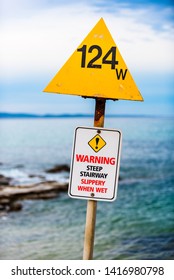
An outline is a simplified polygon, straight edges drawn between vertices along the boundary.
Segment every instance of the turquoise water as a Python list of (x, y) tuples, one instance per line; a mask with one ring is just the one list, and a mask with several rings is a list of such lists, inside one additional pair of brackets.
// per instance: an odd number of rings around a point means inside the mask
[[(98, 202), (94, 253), (94, 259), (174, 259), (174, 134), (174, 120), (170, 118), (106, 118), (105, 127), (118, 129), (122, 130), (123, 136), (120, 170), (120, 179), (118, 187), (118, 196), (116, 201), (111, 203), (105, 202)], [(13, 212), (0, 217), (0, 259), (82, 259), (86, 208), (86, 200), (70, 199), (65, 192), (55, 199), (49, 200), (33, 200), (23, 201), (23, 210), (17, 213)], [(79, 126), (93, 126), (93, 119), (73, 119), (6, 119), (0, 120), (0, 174), (13, 177), (15, 184), (26, 184), (39, 181), (39, 175), (44, 175), (48, 179), (54, 179), (64, 181), (68, 181), (68, 174), (48, 175), (43, 171), (57, 164), (70, 163), (74, 127)], [(31, 173), (37, 176), (34, 178), (30, 178)]]

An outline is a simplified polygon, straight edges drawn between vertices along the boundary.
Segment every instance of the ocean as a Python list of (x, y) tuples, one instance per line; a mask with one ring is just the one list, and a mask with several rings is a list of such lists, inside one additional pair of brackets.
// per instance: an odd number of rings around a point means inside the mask
[[(122, 130), (123, 141), (122, 146), (117, 200), (113, 202), (98, 202), (94, 250), (94, 259), (103, 260), (101, 259), (111, 260), (132, 259), (136, 260), (149, 259), (174, 259), (174, 118), (160, 117), (120, 117), (116, 118), (106, 117), (104, 127)], [(48, 200), (22, 200), (23, 208), (20, 212), (10, 212), (0, 216), (0, 260), (35, 259), (75, 260), (82, 259), (83, 251), (83, 244), (87, 201), (69, 198), (67, 193), (61, 193), (59, 197)], [(29, 119), (0, 119), (0, 175), (12, 177), (14, 185), (25, 185), (39, 182), (42, 175), (48, 180), (55, 180), (67, 183), (70, 175), (66, 172), (55, 174), (49, 174), (44, 171), (58, 164), (66, 164), (70, 165), (74, 130), (78, 126), (93, 126), (93, 118), (71, 118)]]

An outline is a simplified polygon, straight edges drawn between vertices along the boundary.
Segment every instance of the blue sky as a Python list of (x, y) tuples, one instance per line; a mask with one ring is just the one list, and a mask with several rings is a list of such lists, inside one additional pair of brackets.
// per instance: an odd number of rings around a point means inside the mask
[(48, 94), (41, 92), (102, 16), (111, 33), (144, 99), (144, 102), (125, 101), (121, 100), (117, 102), (107, 101), (106, 113), (117, 114), (137, 114), (174, 115), (174, 57), (173, 53), (174, 45), (174, 1), (138, 1), (90, 0), (86, 1), (64, 0), (1, 0), (0, 31), (1, 42), (0, 51), (1, 58), (0, 93), (0, 112), (23, 112), (44, 114), (45, 113), (94, 113), (94, 100), (68, 95)]

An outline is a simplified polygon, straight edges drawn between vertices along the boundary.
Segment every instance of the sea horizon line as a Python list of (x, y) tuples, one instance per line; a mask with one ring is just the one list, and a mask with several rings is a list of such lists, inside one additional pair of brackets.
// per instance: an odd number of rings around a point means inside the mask
[[(93, 114), (83, 113), (69, 113), (53, 114), (49, 113), (41, 114), (34, 113), (16, 112), (17, 113), (9, 112), (0, 112), (0, 118), (93, 118), (94, 116)], [(154, 118), (174, 118), (174, 116), (170, 115), (161, 115), (143, 114), (106, 114), (106, 117), (113, 118)]]

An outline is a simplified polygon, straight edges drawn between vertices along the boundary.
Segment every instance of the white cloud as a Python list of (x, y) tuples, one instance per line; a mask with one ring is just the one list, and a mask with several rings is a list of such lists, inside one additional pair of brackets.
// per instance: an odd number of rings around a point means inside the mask
[[(2, 20), (0, 37), (2, 41), (0, 48), (1, 62), (1, 78), (6, 79), (22, 79), (28, 76), (32, 76), (39, 77), (43, 75), (48, 77), (48, 81), (53, 76), (76, 48), (101, 17), (105, 19), (107, 25), (129, 68), (136, 72), (142, 71), (147, 72), (162, 71), (166, 72), (174, 70), (174, 60), (172, 52), (173, 48), (172, 28), (169, 22), (165, 21), (164, 24), (160, 22), (160, 12), (162, 19), (166, 11), (155, 11), (151, 9), (137, 10), (123, 9), (122, 7), (112, 12), (107, 12), (89, 5), (76, 3), (65, 5), (62, 4), (53, 8), (40, 7), (42, 1), (38, 1), (37, 10), (32, 10), (32, 0), (29, 6), (25, 6), (19, 10), (13, 6), (19, 16), (15, 18), (15, 12), (6, 19)], [(152, 26), (160, 24), (158, 30)], [(156, 15), (157, 19), (153, 19)], [(22, 15), (19, 13), (23, 11)], [(24, 12), (27, 7), (27, 11)]]

